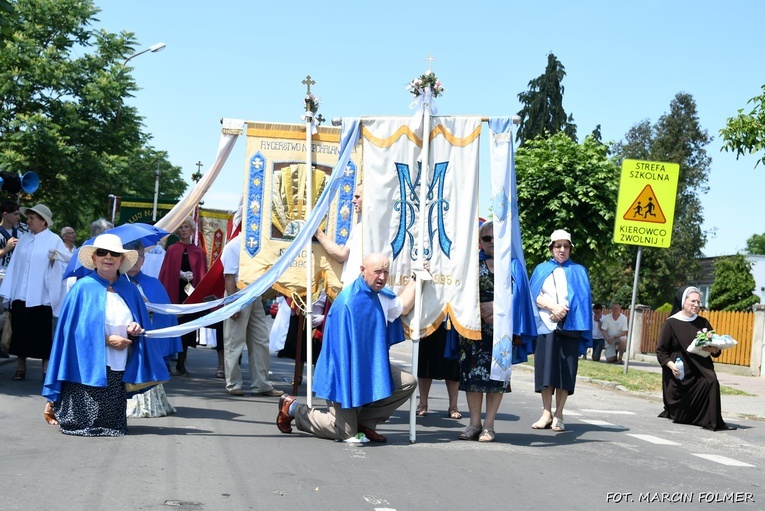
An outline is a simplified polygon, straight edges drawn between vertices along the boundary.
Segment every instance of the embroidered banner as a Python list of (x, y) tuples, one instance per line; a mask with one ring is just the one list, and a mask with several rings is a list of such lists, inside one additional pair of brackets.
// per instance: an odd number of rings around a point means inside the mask
[[(389, 286), (397, 291), (408, 282), (413, 264), (428, 261), (434, 281), (423, 287), (423, 313), (421, 321), (421, 336), (432, 333), (448, 315), (453, 326), (466, 338), (480, 339), (480, 319), (478, 303), (478, 158), (481, 123), (481, 117), (433, 117), (430, 138), (429, 176), (421, 176), (422, 136), (408, 128), (412, 118), (362, 118), (362, 137), (364, 178), (362, 219), (363, 231), (363, 253), (382, 252), (392, 259)], [(418, 253), (419, 217), (425, 215), (424, 251)], [(420, 183), (424, 178), (426, 185), (425, 197), (420, 197)], [(404, 317), (404, 324), (409, 327), (410, 318)]]
[[(240, 286), (248, 285), (264, 274), (282, 255), (305, 223), (309, 192), (307, 182), (305, 124), (247, 123), (247, 157), (244, 181), (245, 201), (242, 229), (243, 237), (239, 276)], [(328, 215), (320, 227), (339, 244), (344, 244), (349, 234), (354, 212), (351, 202), (357, 178), (357, 163), (360, 153), (354, 152), (344, 172), (337, 196), (331, 203)], [(313, 204), (324, 189), (340, 152), (340, 129), (321, 127), (312, 139), (312, 188), (310, 195)], [(312, 246), (315, 292), (323, 288), (333, 298), (341, 289), (339, 277), (342, 265), (327, 255), (319, 243), (314, 241)], [(307, 254), (304, 249), (272, 287), (288, 297), (293, 293), (305, 295)]]

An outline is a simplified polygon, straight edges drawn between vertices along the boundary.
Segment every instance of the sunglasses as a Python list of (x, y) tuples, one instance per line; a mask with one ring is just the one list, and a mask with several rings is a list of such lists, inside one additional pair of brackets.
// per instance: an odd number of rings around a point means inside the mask
[(493, 241), (493, 236), (489, 235), (485, 236), (481, 236), (480, 240), (487, 243)]
[(106, 249), (98, 248), (95, 252), (96, 256), (100, 257), (104, 257), (108, 254), (115, 258), (117, 258), (123, 255), (123, 253), (111, 251)]

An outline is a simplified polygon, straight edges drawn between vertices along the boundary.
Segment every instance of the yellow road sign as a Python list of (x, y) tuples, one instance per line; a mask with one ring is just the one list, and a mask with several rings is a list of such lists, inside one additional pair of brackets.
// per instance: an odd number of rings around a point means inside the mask
[(670, 247), (679, 174), (679, 165), (673, 163), (653, 162), (637, 160), (623, 160), (613, 241), (617, 243), (666, 248)]

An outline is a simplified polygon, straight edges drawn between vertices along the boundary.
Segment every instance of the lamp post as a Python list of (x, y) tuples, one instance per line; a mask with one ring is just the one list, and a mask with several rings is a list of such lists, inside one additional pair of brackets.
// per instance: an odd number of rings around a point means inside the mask
[(159, 188), (159, 179), (161, 174), (160, 167), (160, 163), (158, 160), (157, 164), (157, 168), (155, 172), (156, 179), (155, 180), (155, 186), (153, 206), (152, 220), (154, 223), (157, 219), (158, 198)]
[(166, 45), (165, 43), (157, 43), (145, 49), (130, 56), (123, 62), (122, 67), (126, 66), (129, 61), (134, 58), (145, 53), (150, 52), (155, 53), (165, 49)]

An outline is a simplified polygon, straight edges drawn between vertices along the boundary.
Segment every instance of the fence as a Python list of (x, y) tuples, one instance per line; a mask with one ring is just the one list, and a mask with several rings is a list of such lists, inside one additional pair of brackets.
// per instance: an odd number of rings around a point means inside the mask
[[(708, 319), (717, 334), (722, 335), (728, 334), (739, 342), (737, 346), (723, 351), (719, 358), (715, 359), (715, 362), (744, 366), (750, 366), (752, 353), (752, 343), (754, 327), (754, 312), (742, 312), (703, 311), (700, 315)], [(645, 310), (642, 315), (642, 335), (639, 350), (643, 353), (655, 353), (660, 329), (669, 315), (669, 311), (657, 311)]]

